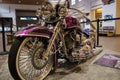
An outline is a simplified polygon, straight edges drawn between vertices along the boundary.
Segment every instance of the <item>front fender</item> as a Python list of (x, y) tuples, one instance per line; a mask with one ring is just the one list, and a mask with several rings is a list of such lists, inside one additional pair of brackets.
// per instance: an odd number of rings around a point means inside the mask
[(23, 29), (17, 32), (16, 32), (14, 36), (16, 37), (20, 37), (21, 35), (21, 37), (26, 36), (36, 36), (43, 37), (50, 38), (53, 32), (51, 32), (53, 31), (43, 26), (37, 25), (35, 26), (30, 26)]

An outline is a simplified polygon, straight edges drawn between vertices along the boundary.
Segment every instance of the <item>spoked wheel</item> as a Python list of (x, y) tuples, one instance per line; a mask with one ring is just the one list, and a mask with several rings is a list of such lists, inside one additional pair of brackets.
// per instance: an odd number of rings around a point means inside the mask
[[(42, 59), (42, 57), (47, 47), (46, 45), (48, 44), (47, 41), (48, 43), (47, 39), (35, 37), (28, 37), (22, 40), (18, 39), (16, 39), (12, 47), (11, 48), (8, 61), (9, 65), (9, 69), (11, 74), (15, 80), (41, 80), (45, 78), (49, 73), (50, 72), (53, 65), (53, 57), (51, 56), (48, 57), (48, 60), (46, 60)], [(49, 52), (52, 53), (52, 50)]]

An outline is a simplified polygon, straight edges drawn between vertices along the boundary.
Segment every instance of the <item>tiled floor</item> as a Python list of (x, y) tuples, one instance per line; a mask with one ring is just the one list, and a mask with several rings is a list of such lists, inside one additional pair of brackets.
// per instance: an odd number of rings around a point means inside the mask
[(115, 51), (120, 52), (120, 37), (107, 37), (104, 36), (100, 37), (100, 45), (104, 46), (103, 47), (103, 49), (107, 50), (105, 49), (110, 50), (111, 50)]
[[(68, 71), (64, 72), (64, 68), (61, 72), (56, 72), (55, 74), (51, 75), (50, 75), (44, 80), (75, 80), (73, 79), (80, 80), (120, 80), (120, 70), (110, 68), (106, 67), (103, 67), (98, 65), (94, 65), (93, 62), (98, 58), (104, 54), (107, 53), (120, 54), (120, 37), (100, 37), (100, 42), (99, 44), (103, 46), (103, 52), (101, 53), (97, 56), (91, 59), (85, 63), (83, 64), (81, 64), (74, 68), (76, 70)], [(0, 80), (12, 80), (14, 79), (10, 76), (9, 71), (7, 65), (7, 59), (8, 55), (0, 55)], [(2, 50), (2, 45), (1, 36), (0, 39), (0, 53)], [(10, 47), (11, 46), (7, 46), (6, 48), (8, 52), (10, 48)], [(79, 69), (81, 68), (83, 70), (78, 70)], [(77, 72), (75, 71), (77, 70)]]
[(1, 67), (5, 61), (8, 56), (9, 55), (0, 55), (0, 70), (1, 68)]
[[(0, 55), (0, 69), (3, 63), (4, 63), (8, 56), (8, 54), (5, 54), (4, 56), (3, 43), (2, 34), (0, 32), (0, 53), (3, 55)], [(11, 45), (7, 45), (7, 34), (11, 34), (9, 33), (5, 33), (5, 35), (6, 41), (5, 39), (6, 45), (6, 49), (5, 47), (7, 53), (8, 52), (9, 52)]]

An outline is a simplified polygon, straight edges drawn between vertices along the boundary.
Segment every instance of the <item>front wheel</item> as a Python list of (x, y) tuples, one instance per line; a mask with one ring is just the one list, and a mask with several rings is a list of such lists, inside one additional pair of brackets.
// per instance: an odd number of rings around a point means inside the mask
[[(43, 60), (42, 57), (47, 47), (48, 41), (48, 39), (35, 37), (25, 37), (27, 38), (23, 38), (15, 39), (15, 40), (10, 50), (8, 61), (8, 64), (10, 72), (12, 76), (15, 80), (41, 80), (45, 78), (49, 73), (50, 72), (53, 65), (53, 57), (51, 56), (48, 57), (48, 60)], [(51, 50), (50, 53), (52, 52)]]

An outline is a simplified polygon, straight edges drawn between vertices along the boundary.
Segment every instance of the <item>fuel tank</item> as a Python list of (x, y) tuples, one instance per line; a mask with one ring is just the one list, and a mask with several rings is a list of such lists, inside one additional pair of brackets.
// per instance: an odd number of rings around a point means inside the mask
[(76, 17), (69, 15), (67, 15), (65, 19), (66, 20), (67, 28), (78, 27), (79, 26), (80, 27), (79, 21), (78, 21)]

